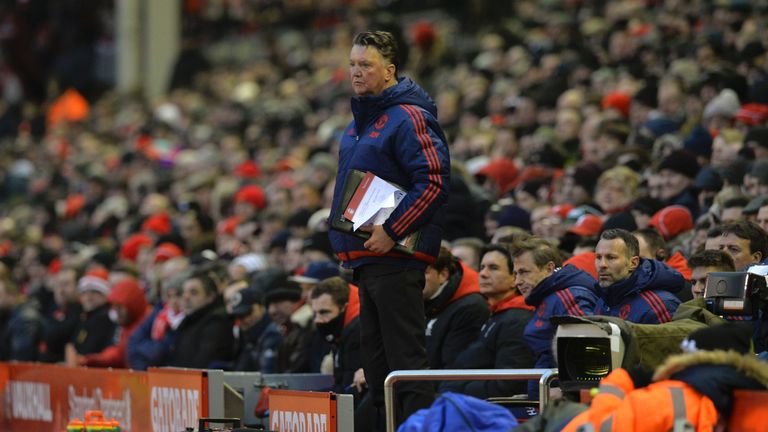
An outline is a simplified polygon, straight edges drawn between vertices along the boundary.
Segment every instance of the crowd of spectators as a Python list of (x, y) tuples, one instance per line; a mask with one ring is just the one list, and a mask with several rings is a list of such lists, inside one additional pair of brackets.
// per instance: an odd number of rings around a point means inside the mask
[[(439, 8), (439, 1), (406, 7), (400, 2), (234, 2), (222, 11), (213, 0), (186, 12), (194, 28), (216, 33), (218, 42), (200, 46), (200, 37), (187, 37), (167, 96), (149, 103), (130, 95), (78, 91), (77, 82), (51, 81), (43, 98), (9, 61), (7, 39), (0, 62), (0, 314), (3, 327), (0, 358), (141, 369), (156, 365), (290, 372), (329, 371), (341, 361), (349, 369), (335, 373), (341, 389), (362, 388), (363, 378), (354, 372), (359, 361), (339, 357), (339, 343), (353, 326), (356, 288), (325, 281), (334, 276), (348, 277), (329, 248), (327, 219), (336, 168), (338, 137), (350, 120), (347, 63), (353, 35), (373, 27), (393, 31), (408, 52), (403, 72), (428, 90), (438, 106), (439, 120), (448, 137), (452, 166), (450, 197), (444, 209), (444, 250), (438, 262), (427, 270), (427, 338), (444, 334), (433, 318), (460, 299), (476, 309), (465, 321), (475, 336), (465, 335), (463, 347), (495, 357), (485, 324), (514, 309), (514, 323), (494, 331), (513, 331), (516, 342), (539, 338), (532, 323), (543, 299), (529, 292), (562, 265), (578, 273), (577, 306), (560, 297), (567, 311), (610, 313), (647, 323), (670, 320), (678, 303), (702, 295), (702, 280), (710, 269), (740, 270), (768, 259), (768, 6), (764, 1), (518, 1), (502, 7), (484, 1)], [(547, 361), (551, 354), (537, 344), (531, 353), (505, 357), (506, 365), (452, 348), (442, 352), (428, 345), (432, 367), (514, 367)], [(663, 277), (669, 283), (658, 297), (645, 287), (624, 287), (636, 298), (599, 298), (600, 292), (626, 280), (656, 283)], [(616, 270), (608, 261), (616, 251), (638, 260)], [(524, 263), (540, 273), (532, 282), (515, 269)], [(654, 305), (643, 312), (624, 306), (637, 300)], [(543, 261), (536, 252), (545, 244), (556, 252)], [(756, 332), (755, 349), (766, 349), (765, 333)], [(529, 302), (508, 300), (508, 293), (521, 294)], [(505, 242), (539, 244), (510, 249)], [(307, 3), (318, 3), (316, 13), (308, 13)], [(584, 288), (583, 277), (593, 277), (593, 285)], [(488, 18), (477, 24), (466, 16)], [(483, 280), (508, 278), (494, 285)]]

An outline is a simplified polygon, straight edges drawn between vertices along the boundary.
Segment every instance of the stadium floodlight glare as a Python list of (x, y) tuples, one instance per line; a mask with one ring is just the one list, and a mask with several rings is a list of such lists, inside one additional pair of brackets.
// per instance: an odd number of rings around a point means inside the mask
[(765, 296), (766, 288), (766, 277), (746, 272), (713, 272), (708, 275), (704, 293), (705, 302), (709, 311), (719, 316), (735, 316), (754, 315), (762, 300)]
[(612, 370), (621, 366), (624, 358), (625, 348), (620, 329), (616, 324), (608, 322), (594, 323), (581, 322), (577, 323), (562, 323), (558, 326), (553, 345), (553, 353), (557, 359), (560, 384), (563, 391), (570, 392), (597, 386), (600, 380), (609, 374)]

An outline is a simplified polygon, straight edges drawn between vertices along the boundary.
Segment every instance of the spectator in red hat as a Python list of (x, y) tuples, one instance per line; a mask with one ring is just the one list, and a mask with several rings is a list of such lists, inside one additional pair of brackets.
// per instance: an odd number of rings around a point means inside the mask
[(169, 242), (164, 242), (160, 244), (155, 248), (153, 263), (156, 264), (160, 264), (174, 258), (184, 256), (183, 250), (177, 245), (173, 243)]
[(166, 212), (162, 212), (150, 216), (146, 218), (141, 227), (143, 233), (144, 232), (156, 236), (160, 236), (168, 234), (173, 230), (170, 215)]
[(234, 194), (235, 214), (244, 219), (248, 219), (267, 207), (267, 201), (266, 196), (262, 188), (256, 185), (244, 185)]
[(149, 313), (151, 309), (147, 303), (144, 293), (138, 282), (132, 278), (125, 278), (114, 285), (107, 299), (111, 305), (109, 312), (110, 319), (121, 328), (118, 344), (111, 345), (99, 352), (77, 357), (77, 364), (83, 366), (89, 366), (123, 368), (127, 367), (127, 344), (132, 333)]
[(573, 226), (566, 231), (583, 237), (594, 237), (598, 235), (602, 229), (603, 223), (602, 219), (596, 215), (588, 214), (584, 214), (578, 218)]
[(108, 296), (111, 290), (108, 280), (108, 272), (102, 268), (97, 268), (87, 272), (78, 282), (77, 287), (83, 311), (77, 329), (73, 334), (73, 338), (67, 346), (65, 354), (67, 364), (78, 365), (77, 355), (85, 355), (99, 352), (112, 344), (116, 329), (115, 323), (110, 319), (109, 314), (110, 307), (108, 301)]
[(513, 160), (506, 158), (500, 158), (491, 161), (477, 172), (476, 176), (482, 179), (481, 184), (490, 192), (492, 196), (500, 197), (504, 195), (515, 187), (518, 174), (518, 170), (517, 166)]
[(602, 98), (601, 105), (604, 111), (613, 110), (619, 114), (622, 118), (627, 119), (629, 118), (631, 100), (630, 96), (625, 93), (619, 91), (615, 91), (607, 94)]
[(141, 249), (151, 247), (153, 243), (152, 237), (142, 233), (135, 233), (128, 237), (123, 243), (120, 249), (119, 254), (119, 258), (129, 261), (136, 264), (140, 253)]
[(669, 251), (673, 254), (679, 251), (685, 254), (688, 250), (689, 242), (694, 233), (693, 229), (694, 225), (691, 213), (686, 207), (678, 205), (674, 205), (663, 208), (656, 212), (649, 223), (649, 226), (655, 228), (661, 235), (667, 243)]

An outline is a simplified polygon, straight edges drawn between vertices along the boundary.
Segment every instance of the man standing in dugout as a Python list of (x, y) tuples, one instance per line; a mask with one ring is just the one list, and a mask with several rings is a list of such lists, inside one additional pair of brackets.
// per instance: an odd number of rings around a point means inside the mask
[[(372, 394), (375, 411), (372, 419), (375, 430), (384, 428), (383, 384), (387, 375), (394, 370), (426, 369), (428, 365), (425, 347), (425, 319), (422, 293), (426, 265), (436, 262), (443, 230), (438, 215), (448, 193), (450, 162), (446, 139), (437, 121), (436, 106), (424, 90), (408, 78), (398, 76), (398, 47), (392, 34), (380, 30), (356, 34), (350, 53), (349, 63), (351, 84), (355, 95), (351, 101), (353, 120), (344, 132), (340, 142), (339, 165), (333, 201), (331, 218), (338, 217), (338, 208), (343, 192), (343, 186), (349, 170), (370, 171), (382, 179), (398, 185), (407, 192), (402, 200), (384, 223), (366, 228), (371, 236), (365, 241), (343, 232), (331, 231), (329, 235), (334, 249), (345, 267), (354, 269), (354, 279), (360, 290), (361, 347), (365, 377)], [(397, 423), (401, 422), (416, 410), (429, 406), (433, 398), (431, 383), (406, 382), (397, 385)], [(418, 230), (421, 234), (412, 254), (401, 253), (393, 249), (397, 242)]]

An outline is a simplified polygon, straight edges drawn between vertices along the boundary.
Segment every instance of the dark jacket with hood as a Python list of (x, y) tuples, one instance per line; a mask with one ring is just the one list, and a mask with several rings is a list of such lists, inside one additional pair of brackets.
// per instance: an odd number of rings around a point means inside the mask
[[(513, 294), (491, 307), (491, 316), (483, 326), (479, 338), (465, 349), (448, 368), (453, 369), (516, 369), (531, 368), (534, 363), (530, 350), (523, 338), (524, 327), (533, 317), (532, 307), (526, 305), (522, 295)], [(527, 381), (501, 381), (489, 380), (468, 382), (456, 381), (446, 381), (440, 386), (440, 391), (454, 391), (483, 399), (527, 393)]]
[(233, 319), (227, 315), (221, 296), (217, 296), (213, 302), (187, 315), (177, 329), (177, 339), (169, 354), (170, 366), (205, 369), (214, 366), (219, 366), (232, 360), (234, 353)]
[(615, 316), (631, 322), (646, 324), (658, 324), (670, 321), (680, 302), (674, 293), (685, 287), (686, 283), (682, 275), (659, 261), (641, 258), (639, 266), (629, 277), (606, 288), (600, 288), (601, 299), (595, 312), (596, 315), (602, 315)]
[(7, 318), (0, 316), (0, 360), (33, 361), (38, 360), (38, 346), (42, 340), (43, 332), (43, 320), (37, 308), (37, 302), (33, 300), (22, 302), (10, 311), (3, 311)]
[(127, 323), (121, 324), (119, 342), (106, 348), (100, 352), (86, 355), (82, 364), (88, 366), (127, 368), (127, 347), (130, 336), (143, 320), (151, 311), (145, 298), (143, 290), (135, 279), (129, 278), (115, 284), (108, 298), (111, 305), (123, 305), (127, 311)]
[(541, 281), (531, 292), (526, 299), (527, 304), (536, 308), (534, 317), (525, 327), (525, 339), (534, 356), (536, 368), (555, 368), (556, 364), (551, 351), (551, 345), (557, 326), (550, 323), (550, 318), (554, 316), (585, 316), (593, 314), (599, 300), (596, 280), (586, 272), (582, 271), (571, 265), (567, 265)]
[(353, 268), (368, 263), (404, 265), (408, 268), (422, 269), (436, 260), (443, 234), (442, 225), (438, 219), (438, 211), (446, 200), (450, 178), (450, 163), (447, 142), (437, 120), (436, 106), (423, 89), (407, 78), (400, 78), (398, 84), (386, 89), (378, 96), (353, 97), (351, 103), (354, 119), (345, 130), (340, 142), (339, 165), (330, 218), (343, 217), (336, 211), (342, 196), (342, 190), (349, 170), (370, 171), (379, 177), (402, 187), (407, 193), (383, 225), (385, 231), (393, 240), (399, 240), (420, 229), (421, 234), (413, 256), (392, 251), (382, 255), (371, 252), (364, 248), (362, 239), (336, 231), (329, 232), (333, 248), (345, 266)]
[(444, 369), (447, 365), (452, 363), (463, 350), (476, 340), (482, 326), (489, 319), (489, 307), (484, 297), (480, 294), (478, 273), (461, 262), (455, 273), (450, 278), (440, 294), (436, 298), (425, 301), (425, 311), (427, 320), (426, 331), (426, 348), (430, 369)]

